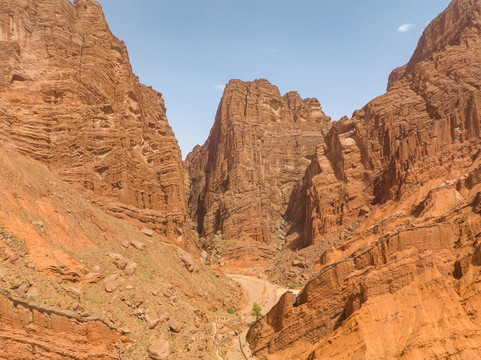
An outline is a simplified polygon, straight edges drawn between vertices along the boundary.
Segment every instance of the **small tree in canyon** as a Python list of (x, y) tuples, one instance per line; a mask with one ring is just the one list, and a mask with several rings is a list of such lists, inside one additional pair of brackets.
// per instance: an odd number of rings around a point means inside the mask
[(255, 302), (253, 304), (252, 311), (251, 315), (257, 320), (263, 316), (261, 312), (262, 308)]

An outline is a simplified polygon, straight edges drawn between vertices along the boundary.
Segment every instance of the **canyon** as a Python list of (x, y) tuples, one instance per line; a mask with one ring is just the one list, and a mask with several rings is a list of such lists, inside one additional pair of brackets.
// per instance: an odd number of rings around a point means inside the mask
[[(8, 0), (0, 3), (0, 231), (0, 357), (11, 359), (227, 359), (245, 355), (242, 342), (256, 359), (426, 359), (449, 358), (478, 359), (481, 355), (480, 290), (481, 182), (480, 100), (481, 74), (481, 0), (455, 0), (426, 27), (409, 62), (390, 73), (386, 92), (352, 114), (333, 123), (316, 98), (302, 99), (295, 90), (282, 95), (277, 87), (264, 78), (246, 82), (235, 78), (226, 85), (209, 136), (182, 161), (180, 149), (167, 119), (163, 95), (141, 83), (132, 71), (126, 46), (110, 32), (100, 5), (95, 0)], [(250, 324), (249, 309), (253, 299), (260, 299), (264, 316)], [(296, 290), (271, 299), (277, 288)], [(251, 289), (248, 300), (239, 283)]]

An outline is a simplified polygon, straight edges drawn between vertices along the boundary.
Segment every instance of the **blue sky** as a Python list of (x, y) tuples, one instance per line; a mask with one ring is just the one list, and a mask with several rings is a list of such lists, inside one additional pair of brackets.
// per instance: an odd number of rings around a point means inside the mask
[(266, 78), (280, 89), (281, 94), (295, 89), (303, 98), (314, 97), (319, 99), (326, 114), (336, 120), (360, 108), (373, 98), (385, 92), (388, 75), (396, 67), (405, 64), (409, 59), (425, 26), (449, 4), (449, 0), (405, 0), (401, 1), (379, 0), (360, 1), (350, 0), (325, 1), (318, 0), (98, 0), (103, 8), (112, 32), (126, 43), (133, 69), (143, 83), (163, 93), (167, 109), (167, 116), (179, 142), (184, 158), (196, 144), (203, 144), (212, 126), (224, 84), (233, 78), (248, 80)]

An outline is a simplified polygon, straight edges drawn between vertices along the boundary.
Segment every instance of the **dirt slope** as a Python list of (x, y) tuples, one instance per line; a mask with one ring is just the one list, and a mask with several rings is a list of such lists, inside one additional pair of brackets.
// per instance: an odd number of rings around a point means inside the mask
[[(215, 359), (211, 339), (213, 319), (219, 316), (224, 333), (228, 333), (235, 316), (227, 313), (228, 307), (238, 307), (243, 294), (236, 283), (197, 262), (189, 267), (189, 257), (162, 243), (156, 236), (149, 237), (136, 228), (104, 212), (67, 183), (61, 180), (43, 164), (1, 147), (0, 152), (0, 286), (0, 323), (2, 328), (0, 357), (16, 359), (62, 358), (65, 348), (70, 359), (112, 359), (143, 359), (147, 357), (146, 349), (155, 338), (169, 340), (172, 358)], [(103, 322), (91, 321), (92, 317), (99, 318)], [(101, 322), (113, 325), (103, 326)], [(172, 325), (178, 332), (171, 330)]]

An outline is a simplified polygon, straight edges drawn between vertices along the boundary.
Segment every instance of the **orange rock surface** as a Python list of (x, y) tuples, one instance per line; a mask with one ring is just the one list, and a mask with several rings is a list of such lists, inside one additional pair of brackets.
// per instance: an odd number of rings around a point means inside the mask
[(85, 319), (78, 316), (75, 312), (62, 310), (27, 302), (11, 296), (0, 290), (0, 359), (20, 360), (33, 358), (37, 359), (60, 360), (68, 359), (77, 360), (108, 360), (121, 359), (120, 354), (115, 345), (121, 336), (111, 325), (95, 318)]
[(190, 178), (188, 208), (201, 238), (205, 238), (203, 246), (212, 250), (213, 244), (224, 243), (216, 249), (229, 264), (243, 265), (256, 264), (272, 257), (275, 249), (283, 245), (287, 228), (287, 207), (294, 189), (302, 178), (313, 151), (330, 127), (330, 118), (325, 115), (317, 99), (303, 99), (294, 91), (281, 96), (278, 89), (266, 80), (261, 79), (251, 82), (232, 80), (227, 85), (208, 139), (202, 147), (198, 146), (187, 157), (185, 165)]
[[(178, 358), (214, 353), (210, 339), (219, 329), (235, 338), (237, 321), (217, 314), (239, 306), (240, 289), (181, 250), (175, 251), (154, 239), (163, 239), (192, 251), (194, 238), (204, 251), (202, 260), (235, 267), (266, 265), (274, 256), (300, 281), (317, 271), (295, 300), (290, 292), (248, 330), (247, 341), (258, 359), (481, 359), (481, 244), (481, 90), (481, 0), (455, 0), (426, 28), (409, 63), (391, 72), (387, 92), (333, 126), (316, 99), (302, 99), (295, 91), (282, 96), (277, 88), (264, 79), (247, 82), (232, 79), (226, 87), (210, 135), (203, 146), (197, 146), (182, 165), (179, 147), (167, 120), (162, 95), (140, 83), (131, 68), (125, 45), (111, 34), (99, 4), (92, 0), (8, 0), (0, 2), (0, 289), (0, 358), (96, 359), (143, 358), (155, 339), (162, 339), (164, 352)], [(108, 215), (103, 210), (134, 223), (142, 231)], [(108, 319), (133, 337), (120, 336)], [(81, 189), (87, 200), (63, 180)], [(34, 298), (57, 307), (34, 304)]]
[[(87, 197), (48, 169), (45, 164), (0, 146), (0, 271), (0, 359), (68, 359), (71, 353), (74, 359), (105, 359), (113, 343), (117, 345), (113, 354), (127, 360), (147, 359), (148, 348), (155, 337), (169, 336), (171, 357), (176, 359), (197, 358), (213, 350), (211, 341), (212, 321), (229, 307), (238, 308), (243, 294), (235, 282), (197, 261), (192, 264), (194, 269), (191, 273), (183, 260), (176, 255), (177, 249), (162, 242), (156, 233), (152, 238), (127, 222), (110, 215), (91, 202)], [(44, 321), (39, 323), (20, 317), (31, 306), (52, 309), (68, 317), (45, 315), (41, 309), (38, 317)], [(186, 335), (170, 335), (167, 321), (173, 317), (184, 327)], [(121, 337), (121, 344), (111, 338), (118, 335), (103, 327), (102, 323), (113, 324), (123, 334), (129, 333), (129, 337)], [(225, 321), (219, 318), (217, 325), (223, 328), (236, 317), (232, 316)], [(86, 321), (93, 317), (103, 319), (99, 322)], [(29, 310), (35, 318), (36, 310)]]
[(120, 217), (136, 219), (182, 245), (182, 228), (184, 220), (184, 186), (182, 162), (179, 147), (165, 115), (165, 107), (161, 94), (140, 83), (132, 71), (125, 45), (110, 32), (99, 4), (92, 0), (75, 0), (73, 4), (67, 0), (42, 0), (34, 1), (10, 0), (0, 2), (0, 141), (10, 144), (23, 153), (46, 163), (64, 179), (85, 189), (110, 212)]
[(476, 359), (481, 357), (481, 330), (478, 313), (481, 303), (478, 286), (480, 270), (479, 256), (480, 212), (480, 118), (479, 114), (481, 77), (481, 1), (455, 0), (426, 29), (410, 62), (391, 73), (387, 93), (375, 99), (353, 115), (336, 123), (319, 146), (303, 180), (295, 220), (303, 230), (304, 245), (311, 245), (302, 252), (316, 251), (320, 273), (308, 283), (294, 304), (291, 295), (286, 295), (272, 311), (251, 328), (247, 338), (256, 356), (261, 359), (424, 359), (447, 358)]
[(372, 101), (362, 109), (355, 112), (352, 119), (345, 118), (338, 122), (326, 138), (326, 143), (319, 146), (314, 159), (309, 168), (304, 186), (306, 190), (305, 235), (307, 244), (315, 243), (347, 223), (355, 223), (359, 216), (369, 212), (369, 206), (393, 201), (397, 202), (420, 190), (422, 186), (433, 180), (441, 182), (455, 178), (469, 169), (478, 157), (479, 131), (479, 92), (477, 88), (481, 81), (478, 66), (480, 55), (481, 39), (478, 33), (479, 1), (453, 1), (445, 12), (439, 15), (424, 31), (414, 55), (406, 66), (395, 70), (390, 78), (388, 92)]

